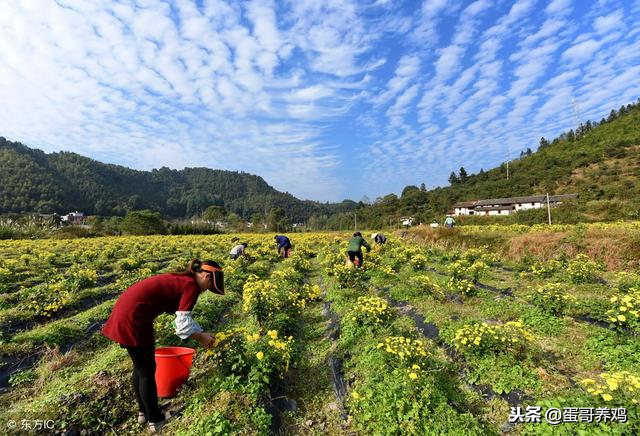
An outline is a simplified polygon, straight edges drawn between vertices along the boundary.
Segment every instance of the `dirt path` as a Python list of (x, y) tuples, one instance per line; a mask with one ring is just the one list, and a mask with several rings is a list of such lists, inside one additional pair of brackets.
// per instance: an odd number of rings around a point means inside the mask
[[(285, 414), (279, 434), (285, 435), (334, 434), (345, 434), (343, 412), (340, 399), (336, 397), (334, 389), (334, 376), (331, 365), (332, 350), (336, 339), (333, 322), (325, 308), (326, 304), (323, 300), (309, 305), (304, 309), (301, 321), (300, 351), (301, 355), (297, 367), (291, 369), (287, 378), (285, 392), (288, 398), (296, 400), (297, 412)], [(311, 281), (320, 284), (318, 276), (313, 274)]]

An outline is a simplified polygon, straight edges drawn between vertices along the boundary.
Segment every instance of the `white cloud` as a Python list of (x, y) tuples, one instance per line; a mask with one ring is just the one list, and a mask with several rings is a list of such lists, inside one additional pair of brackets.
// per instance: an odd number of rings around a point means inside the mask
[(436, 75), (443, 80), (447, 79), (451, 73), (455, 72), (458, 67), (461, 58), (464, 53), (464, 48), (457, 45), (452, 45), (445, 48), (441, 51), (440, 56), (435, 65)]
[(411, 82), (413, 80), (419, 69), (420, 61), (418, 57), (409, 55), (405, 55), (399, 60), (393, 77), (388, 82), (385, 91), (381, 93), (373, 98), (373, 104), (377, 106), (385, 104), (405, 89)]
[(601, 45), (601, 43), (592, 39), (588, 39), (574, 45), (568, 49), (563, 53), (563, 57), (564, 57), (571, 61), (578, 62), (582, 62), (588, 59), (598, 50)]
[(618, 10), (608, 15), (597, 17), (594, 22), (594, 27), (598, 34), (604, 34), (612, 30), (624, 30), (623, 15), (623, 10)]
[(430, 46), (438, 42), (438, 31), (437, 27), (442, 18), (442, 15), (446, 13), (448, 9), (456, 6), (455, 2), (451, 3), (447, 0), (423, 0), (422, 5), (417, 18), (417, 22), (411, 36), (412, 40), (419, 46)]
[(415, 99), (419, 90), (419, 85), (413, 85), (404, 91), (397, 99), (394, 105), (387, 110), (387, 115), (391, 120), (393, 125), (397, 125), (401, 123), (404, 116), (410, 103)]
[(571, 5), (572, 1), (570, 0), (554, 0), (546, 7), (545, 12), (550, 15), (563, 15), (568, 13), (571, 9)]

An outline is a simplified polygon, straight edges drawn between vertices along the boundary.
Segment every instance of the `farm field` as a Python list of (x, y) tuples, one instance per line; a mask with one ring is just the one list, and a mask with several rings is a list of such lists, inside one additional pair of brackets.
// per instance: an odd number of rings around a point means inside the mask
[[(163, 315), (156, 320), (157, 346), (184, 345), (198, 349), (189, 379), (176, 397), (160, 403), (180, 414), (164, 428), (164, 434), (189, 435), (214, 434), (381, 434), (638, 434), (640, 409), (640, 274), (637, 261), (609, 261), (570, 250), (556, 250), (552, 256), (537, 254), (535, 245), (526, 256), (512, 257), (492, 247), (447, 244), (446, 238), (402, 238), (400, 232), (366, 254), (362, 270), (345, 265), (346, 242), (350, 233), (294, 233), (292, 258), (278, 258), (271, 234), (196, 236), (121, 237), (65, 240), (0, 241), (0, 427), (12, 433), (146, 434), (146, 428), (136, 423), (136, 408), (130, 384), (131, 363), (124, 350), (98, 333), (118, 295), (128, 286), (152, 274), (183, 269), (192, 258), (219, 260), (224, 265), (226, 296), (203, 293), (193, 313), (204, 329), (216, 333), (216, 346), (205, 351), (192, 340), (182, 341), (174, 334), (171, 315)], [(228, 260), (228, 250), (239, 240), (249, 242), (249, 259)], [(475, 226), (453, 231), (449, 238), (457, 241), (474, 238), (483, 231)], [(638, 231), (637, 224), (618, 224), (614, 232)], [(569, 225), (551, 232), (580, 232)]]

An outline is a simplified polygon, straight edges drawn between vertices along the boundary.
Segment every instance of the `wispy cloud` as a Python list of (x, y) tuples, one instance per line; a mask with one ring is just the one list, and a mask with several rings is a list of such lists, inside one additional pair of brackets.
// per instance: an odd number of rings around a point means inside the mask
[[(540, 136), (550, 137), (574, 125), (576, 106), (581, 118), (597, 118), (640, 95), (640, 6), (631, 0), (604, 1), (587, 6), (575, 0), (517, 0), (510, 2), (439, 0), (410, 1), (344, 0), (321, 2), (310, 0), (249, 0), (245, 2), (213, 0), (81, 2), (73, 0), (50, 2), (0, 2), (0, 135), (49, 151), (70, 150), (102, 160), (138, 168), (198, 166), (246, 171), (260, 175), (277, 188), (305, 198), (336, 200), (399, 192), (405, 184), (443, 185), (451, 170), (490, 168), (527, 147), (534, 147)], [(356, 161), (363, 171), (351, 171)]]
[[(551, 137), (572, 126), (576, 117), (592, 116), (600, 117), (613, 106), (635, 100), (640, 86), (634, 80), (640, 56), (633, 48), (639, 45), (637, 34), (622, 34), (639, 12), (629, 12), (628, 5), (599, 5), (580, 16), (571, 0), (556, 0), (546, 5), (543, 16), (532, 13), (542, 5), (535, 0), (521, 0), (512, 4), (502, 14), (493, 16), (493, 23), (474, 18), (474, 23), (484, 23), (486, 27), (476, 39), (462, 38), (455, 31), (449, 44), (440, 42), (433, 68), (420, 70), (424, 79), (423, 93), (417, 104), (418, 114), (417, 120), (423, 135), (407, 135), (407, 128), (413, 124), (410, 118), (403, 118), (405, 124), (398, 125), (399, 118), (391, 110), (385, 113), (392, 127), (383, 140), (375, 142), (376, 158), (371, 160), (368, 169), (379, 183), (383, 180), (395, 185), (398, 193), (403, 184), (416, 183), (421, 175), (427, 183), (435, 179), (444, 184), (449, 172), (463, 166), (476, 172), (481, 166), (486, 169), (517, 155), (519, 151), (528, 147), (535, 148), (540, 136)], [(400, 156), (413, 156), (414, 162), (408, 162), (391, 152), (392, 145), (403, 151)], [(470, 31), (461, 12), (457, 27)], [(472, 41), (473, 46), (458, 45), (460, 39)], [(397, 168), (395, 173), (385, 170), (390, 166)], [(411, 113), (411, 108), (402, 108), (407, 113)]]

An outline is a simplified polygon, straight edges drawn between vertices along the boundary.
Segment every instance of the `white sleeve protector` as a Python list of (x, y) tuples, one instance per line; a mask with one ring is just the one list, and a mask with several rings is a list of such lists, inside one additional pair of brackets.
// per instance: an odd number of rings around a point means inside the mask
[(203, 330), (197, 322), (193, 320), (192, 313), (189, 311), (176, 311), (176, 318), (174, 324), (177, 337), (178, 336), (182, 339), (187, 339), (191, 334), (196, 333), (202, 332)]

